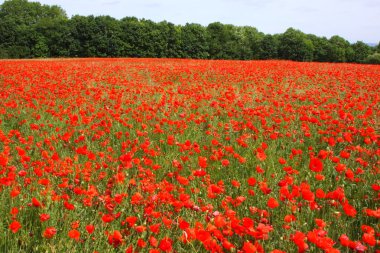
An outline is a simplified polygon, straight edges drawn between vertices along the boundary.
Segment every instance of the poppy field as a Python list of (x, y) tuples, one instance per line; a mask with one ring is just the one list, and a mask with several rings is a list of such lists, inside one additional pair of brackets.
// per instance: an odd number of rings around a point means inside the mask
[(0, 252), (273, 252), (380, 252), (380, 66), (351, 64), (303, 63), (284, 61), (227, 61), (164, 59), (55, 59), (51, 60), (32, 60), (0, 61)]

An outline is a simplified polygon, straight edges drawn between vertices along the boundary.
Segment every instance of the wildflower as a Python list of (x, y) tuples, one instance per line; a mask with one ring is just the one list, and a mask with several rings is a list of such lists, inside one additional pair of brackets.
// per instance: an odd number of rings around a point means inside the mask
[(108, 235), (108, 243), (114, 247), (115, 248), (119, 247), (122, 243), (123, 242), (122, 237), (122, 233), (121, 235), (120, 231), (116, 230), (113, 233), (113, 234)]
[(73, 239), (77, 241), (79, 241), (80, 237), (80, 232), (78, 230), (74, 229), (72, 231), (71, 229), (68, 233), (68, 236)]
[(159, 248), (163, 251), (165, 252), (169, 252), (172, 251), (172, 240), (170, 238), (166, 237), (162, 239), (159, 244)]
[(14, 221), (9, 225), (9, 229), (13, 232), (11, 233), (15, 233), (22, 227), (21, 225), (18, 221)]
[(56, 235), (57, 231), (56, 228), (52, 227), (47, 227), (43, 233), (43, 237), (47, 239), (51, 239), (52, 238)]
[(309, 169), (315, 172), (321, 172), (323, 169), (323, 164), (321, 160), (317, 158), (311, 158), (310, 161), (309, 165)]
[(272, 197), (270, 198), (269, 199), (267, 203), (267, 206), (272, 209), (277, 208), (279, 205), (278, 201), (274, 198)]
[(39, 218), (40, 216), (40, 221), (43, 222), (44, 222), (50, 219), (50, 215), (48, 214), (42, 213), (44, 214), (40, 214)]
[(85, 228), (88, 233), (91, 234), (93, 233), (95, 229), (94, 225), (87, 225)]

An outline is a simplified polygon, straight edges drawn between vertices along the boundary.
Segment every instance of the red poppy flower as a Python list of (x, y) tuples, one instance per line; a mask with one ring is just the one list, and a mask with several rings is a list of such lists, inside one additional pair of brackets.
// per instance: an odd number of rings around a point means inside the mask
[(199, 158), (198, 156), (198, 163), (200, 167), (204, 169), (205, 168), (207, 167), (207, 158), (205, 157), (200, 156)]
[(255, 186), (256, 182), (256, 179), (254, 177), (250, 177), (250, 179), (249, 177), (247, 181), (249, 186)]
[(246, 253), (257, 253), (258, 251), (255, 245), (250, 242), (244, 242), (242, 249), (243, 252)]
[(35, 207), (41, 207), (42, 205), (34, 196), (32, 199), (32, 205)]
[(40, 221), (43, 222), (44, 222), (50, 219), (50, 215), (48, 214), (42, 213), (44, 214), (40, 214)]
[(229, 166), (230, 163), (229, 160), (225, 159), (222, 159), (221, 162), (222, 165), (226, 167)]
[(79, 241), (80, 237), (80, 232), (78, 230), (74, 229), (72, 231), (71, 229), (68, 233), (68, 236), (73, 239), (77, 241)]
[(260, 150), (256, 152), (256, 157), (261, 161), (265, 161), (267, 157), (267, 156), (263, 150)]
[(170, 238), (166, 237), (162, 239), (159, 244), (159, 247), (162, 251), (167, 252), (171, 252), (172, 250), (172, 240)]
[(355, 217), (357, 213), (356, 209), (346, 201), (343, 204), (343, 209), (346, 214), (347, 215), (353, 217)]
[(114, 247), (115, 248), (119, 247), (122, 243), (123, 242), (122, 238), (122, 234), (119, 232), (121, 231), (115, 230), (113, 233), (108, 236), (108, 243)]
[(52, 227), (47, 227), (43, 233), (43, 237), (47, 239), (51, 239), (52, 238), (56, 235), (57, 231), (56, 228)]
[(85, 227), (87, 232), (90, 234), (92, 234), (93, 233), (95, 229), (94, 225), (88, 225)]
[(322, 161), (317, 158), (311, 158), (310, 161), (309, 165), (309, 169), (315, 172), (321, 172), (323, 169), (323, 165)]
[(272, 197), (270, 198), (269, 199), (267, 203), (267, 206), (272, 209), (277, 208), (279, 205), (278, 201), (274, 198)]
[(9, 225), (9, 229), (13, 232), (11, 233), (15, 233), (22, 227), (21, 225), (18, 221), (14, 221)]

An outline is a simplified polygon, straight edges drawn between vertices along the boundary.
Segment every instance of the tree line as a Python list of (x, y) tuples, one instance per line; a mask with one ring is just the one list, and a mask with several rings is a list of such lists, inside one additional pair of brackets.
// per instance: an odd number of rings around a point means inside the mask
[(68, 18), (65, 11), (60, 7), (55, 5), (43, 5), (37, 2), (29, 2), (25, 0), (9, 0), (0, 5), (0, 58), (78, 57), (137, 57), (170, 58), (221, 59), (238, 59), (242, 60), (261, 59), (282, 59), (300, 61), (375, 63), (380, 63), (380, 42), (376, 47), (372, 47), (361, 41), (352, 44), (343, 38), (337, 35), (327, 38), (305, 33), (291, 27), (282, 34), (265, 34), (250, 26), (237, 26), (215, 22), (205, 26), (193, 23), (178, 25), (165, 21), (159, 22), (131, 17), (126, 17), (119, 20), (109, 16), (84, 16), (76, 15)]

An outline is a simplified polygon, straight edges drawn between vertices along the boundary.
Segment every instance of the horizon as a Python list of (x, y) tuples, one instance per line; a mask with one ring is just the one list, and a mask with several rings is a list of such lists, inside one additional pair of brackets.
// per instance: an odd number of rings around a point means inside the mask
[[(305, 33), (330, 38), (336, 34), (352, 43), (362, 41), (368, 44), (378, 44), (380, 40), (380, 23), (376, 22), (380, 14), (380, 2), (373, 0), (366, 0), (362, 1), (356, 0), (322, 0), (317, 3), (298, 0), (270, 0), (263, 2), (256, 0), (213, 0), (205, 2), (200, 0), (189, 1), (185, 0), (180, 1), (170, 0), (161, 1), (151, 0), (130, 1), (110, 0), (85, 0), (78, 2), (64, 2), (56, 0), (47, 0), (33, 1), (28, 2), (38, 2), (43, 4), (60, 6), (66, 13), (69, 18), (75, 15), (81, 15), (85, 16), (92, 15), (96, 16), (107, 15), (117, 19), (125, 17), (135, 17), (139, 19), (147, 19), (157, 22), (166, 21), (178, 25), (183, 25), (187, 23), (196, 23), (206, 26), (211, 23), (216, 22), (238, 26), (251, 26), (266, 34), (274, 34), (283, 33), (289, 28), (297, 29)], [(0, 0), (1, 5), (5, 0)], [(229, 11), (233, 8), (237, 11)]]

